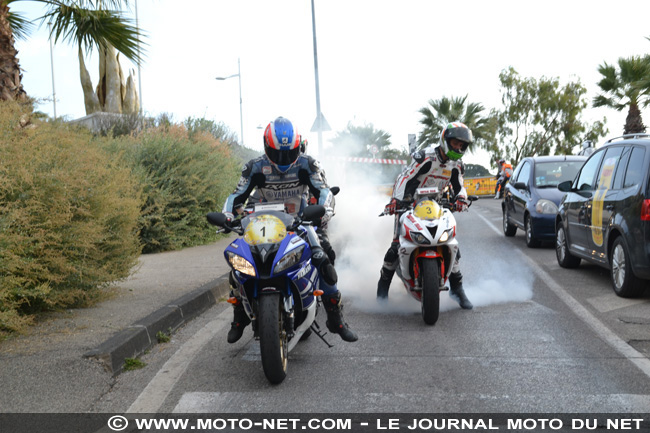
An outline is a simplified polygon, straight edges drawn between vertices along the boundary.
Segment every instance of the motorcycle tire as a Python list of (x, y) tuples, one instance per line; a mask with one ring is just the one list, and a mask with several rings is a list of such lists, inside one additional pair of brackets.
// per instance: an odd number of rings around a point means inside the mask
[(288, 351), (287, 336), (284, 324), (284, 316), (281, 310), (281, 293), (263, 294), (258, 300), (259, 330), (259, 336), (261, 356), (264, 373), (268, 380), (273, 384), (280, 384), (285, 378), (287, 373), (288, 359)]
[(428, 325), (434, 325), (437, 321), (439, 316), (440, 296), (440, 291), (439, 282), (440, 280), (438, 262), (430, 259), (421, 261), (422, 283), (422, 295), (421, 304), (423, 320)]

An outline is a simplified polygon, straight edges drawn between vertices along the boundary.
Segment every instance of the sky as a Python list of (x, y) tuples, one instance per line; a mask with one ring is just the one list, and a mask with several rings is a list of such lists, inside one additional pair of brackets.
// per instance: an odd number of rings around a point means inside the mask
[[(542, 0), (514, 1), (486, 0), (314, 0), (321, 112), (333, 130), (323, 134), (324, 156), (336, 132), (344, 130), (349, 121), (356, 125), (370, 124), (389, 133), (394, 147), (406, 149), (408, 134), (418, 134), (421, 130), (419, 110), (432, 99), (468, 95), (468, 101), (482, 103), (488, 109), (501, 107), (499, 73), (511, 65), (524, 77), (555, 77), (563, 83), (579, 80), (587, 88), (589, 101), (598, 93), (598, 66), (604, 62), (615, 63), (619, 58), (650, 53), (650, 29), (641, 18), (650, 16), (650, 1), (644, 0)], [(138, 0), (137, 5), (138, 24), (146, 34), (145, 59), (140, 68), (122, 58), (125, 76), (131, 68), (141, 78), (143, 113), (153, 116), (169, 112), (177, 122), (193, 116), (225, 123), (239, 138), (242, 119), (244, 145), (262, 152), (262, 128), (279, 115), (289, 118), (310, 143), (310, 153), (317, 155), (317, 134), (310, 131), (316, 117), (314, 54), (311, 1), (307, 0)], [(66, 43), (55, 44), (51, 53), (45, 25), (28, 39), (16, 41), (25, 90), (30, 96), (45, 99), (37, 108), (53, 117), (53, 76), (58, 118), (76, 119), (85, 115), (76, 48)], [(608, 137), (621, 136), (626, 113), (590, 108), (583, 113), (584, 121), (607, 120)], [(24, 11), (27, 18), (38, 18), (44, 9), (37, 2), (12, 2), (12, 11)], [(95, 86), (98, 78), (97, 56), (93, 55), (85, 60)], [(466, 163), (490, 164), (483, 151), (465, 156)], [(240, 61), (242, 116), (241, 120), (238, 77), (219, 82), (216, 77), (237, 74)], [(650, 124), (650, 109), (641, 110), (646, 124)], [(135, 21), (135, 2), (131, 0), (132, 17)]]

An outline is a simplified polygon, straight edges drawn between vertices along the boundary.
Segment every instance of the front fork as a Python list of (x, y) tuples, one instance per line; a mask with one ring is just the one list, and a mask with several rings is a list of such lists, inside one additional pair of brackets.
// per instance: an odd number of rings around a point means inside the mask
[(256, 293), (252, 293), (252, 303), (240, 279), (236, 277), (230, 280), (236, 282), (236, 287), (230, 288), (237, 291), (246, 312), (250, 319), (255, 338), (259, 339), (257, 321), (257, 306), (253, 304), (259, 296), (264, 296), (269, 293), (279, 293), (283, 297), (282, 308), (282, 314), (285, 316), (283, 321), (287, 337), (290, 338), (294, 335), (294, 328), (295, 320), (293, 294), (291, 293), (287, 296), (283, 291), (270, 287), (262, 289), (260, 294), (260, 289), (256, 287), (253, 289)]
[(438, 285), (442, 290), (448, 277), (445, 266), (445, 259), (443, 249), (443, 247), (439, 246), (434, 249), (429, 249), (417, 251), (414, 260), (414, 267), (413, 271), (414, 275), (414, 281), (422, 288), (420, 265), (424, 259), (435, 259), (439, 267), (439, 271), (440, 279)]

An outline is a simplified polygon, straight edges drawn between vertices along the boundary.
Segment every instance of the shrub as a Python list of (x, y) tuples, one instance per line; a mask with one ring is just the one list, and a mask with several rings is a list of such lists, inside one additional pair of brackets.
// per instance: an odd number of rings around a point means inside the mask
[(141, 203), (138, 183), (119, 159), (112, 158), (89, 133), (57, 123), (42, 123), (31, 129), (19, 127), (21, 116), (28, 114), (17, 104), (0, 102), (0, 214), (0, 332), (18, 330), (32, 320), (25, 313), (83, 304), (93, 297), (97, 289), (110, 282), (127, 277), (140, 254), (140, 247), (136, 232)]
[(181, 125), (164, 125), (154, 129), (149, 129), (136, 136), (122, 137), (110, 147), (113, 152), (120, 153), (143, 184), (144, 202), (140, 219), (140, 235), (144, 253), (159, 252), (208, 243), (216, 239), (215, 231), (205, 220), (206, 213), (220, 209), (227, 196), (234, 189), (242, 162), (232, 156), (228, 145), (206, 132), (193, 132), (191, 137), (186, 128)]

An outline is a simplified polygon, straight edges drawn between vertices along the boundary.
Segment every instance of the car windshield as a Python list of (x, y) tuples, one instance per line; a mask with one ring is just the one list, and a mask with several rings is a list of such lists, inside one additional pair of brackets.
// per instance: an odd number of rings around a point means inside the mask
[(584, 161), (557, 161), (555, 162), (538, 162), (535, 167), (535, 187), (540, 188), (556, 188), (562, 181), (573, 180), (584, 163)]

